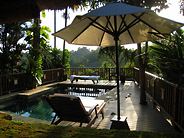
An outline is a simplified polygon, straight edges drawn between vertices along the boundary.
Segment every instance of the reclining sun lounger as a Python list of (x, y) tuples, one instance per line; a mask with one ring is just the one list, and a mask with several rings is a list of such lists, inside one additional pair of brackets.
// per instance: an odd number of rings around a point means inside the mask
[[(87, 127), (91, 127), (91, 126), (95, 121), (99, 114), (102, 114), (102, 120), (104, 117), (104, 112), (103, 110), (106, 104), (103, 100), (90, 99), (86, 97), (84, 98), (80, 98), (73, 95), (59, 94), (55, 94), (53, 95), (47, 96), (46, 98), (48, 102), (53, 109), (53, 110), (56, 114), (51, 123), (56, 125), (60, 123), (61, 121), (65, 121), (80, 122), (80, 126), (82, 126), (82, 123), (88, 123)], [(58, 117), (58, 119), (55, 118)]]
[(99, 80), (100, 76), (83, 76), (71, 75), (70, 77), (70, 81), (73, 83), (74, 80), (78, 81), (78, 79), (85, 80), (92, 80), (95, 85), (95, 80), (96, 80), (98, 84), (98, 78)]

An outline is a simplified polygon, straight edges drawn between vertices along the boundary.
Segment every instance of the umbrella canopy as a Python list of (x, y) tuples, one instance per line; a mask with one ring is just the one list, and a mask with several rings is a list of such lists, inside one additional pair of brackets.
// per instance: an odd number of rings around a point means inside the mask
[(116, 78), (117, 84), (117, 104), (118, 120), (120, 120), (120, 107), (119, 84), (119, 72), (118, 55), (118, 51), (117, 46), (125, 44), (138, 43), (152, 40), (156, 40), (164, 37), (184, 25), (184, 24), (175, 22), (158, 16), (153, 11), (142, 8), (121, 3), (122, 2), (112, 2), (102, 7), (92, 11), (82, 16), (76, 16), (72, 24), (65, 28), (53, 34), (54, 36), (59, 37), (65, 40), (70, 44), (91, 45), (104, 47), (107, 46), (116, 46), (116, 66), (117, 80)]
[(86, 14), (82, 16), (76, 16), (72, 24), (65, 28), (55, 33), (54, 36), (56, 36), (66, 40), (68, 43), (73, 44), (87, 45), (102, 46), (114, 46), (114, 40), (115, 32), (119, 39), (119, 44), (121, 45), (126, 44), (137, 43), (154, 40), (159, 39), (179, 28), (184, 25), (183, 24), (175, 22), (159, 16), (152, 11), (134, 6), (129, 5), (121, 3), (110, 3), (105, 6)]

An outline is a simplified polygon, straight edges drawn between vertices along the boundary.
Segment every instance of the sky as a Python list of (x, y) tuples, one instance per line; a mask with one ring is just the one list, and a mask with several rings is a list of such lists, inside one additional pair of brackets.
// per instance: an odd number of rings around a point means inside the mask
[[(160, 13), (156, 13), (159, 15), (166, 18), (176, 21), (184, 23), (184, 15), (183, 17), (180, 13), (179, 6), (179, 0), (168, 0), (169, 6), (169, 8), (167, 9), (162, 10)], [(48, 26), (51, 30), (50, 37), (50, 42), (49, 42), (52, 47), (54, 47), (54, 36), (51, 35), (53, 32), (54, 34), (54, 11), (50, 10), (46, 10), (46, 16), (45, 18), (41, 18), (42, 20), (42, 26)], [(57, 31), (65, 27), (65, 21), (63, 17), (62, 16), (64, 12), (64, 10), (60, 11), (57, 11), (56, 14), (56, 31)], [(78, 10), (73, 12), (72, 10), (68, 10), (69, 18), (67, 21), (67, 25), (71, 24), (76, 15), (82, 15), (88, 12), (86, 8), (86, 10), (82, 10), (80, 9)], [(80, 47), (84, 47), (84, 46), (74, 45), (68, 44), (66, 41), (66, 46), (64, 47), (70, 51), (73, 50), (77, 51), (76, 50)], [(63, 50), (63, 40), (59, 38), (56, 38), (56, 47), (62, 50)], [(130, 45), (125, 45), (125, 47), (130, 48), (137, 48), (137, 45), (135, 44), (128, 44)], [(89, 49), (93, 50), (97, 49), (97, 46), (86, 46)]]

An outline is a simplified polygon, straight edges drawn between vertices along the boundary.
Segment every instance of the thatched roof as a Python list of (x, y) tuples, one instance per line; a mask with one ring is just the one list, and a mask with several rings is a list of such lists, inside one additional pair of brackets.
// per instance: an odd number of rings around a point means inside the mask
[(0, 24), (2, 24), (19, 21), (28, 19), (35, 18), (39, 17), (39, 13), (41, 10), (48, 9), (54, 10), (55, 9), (63, 9), (67, 7), (67, 6), (72, 7), (81, 3), (81, 1), (85, 1), (83, 0), (3, 0), (0, 5)]

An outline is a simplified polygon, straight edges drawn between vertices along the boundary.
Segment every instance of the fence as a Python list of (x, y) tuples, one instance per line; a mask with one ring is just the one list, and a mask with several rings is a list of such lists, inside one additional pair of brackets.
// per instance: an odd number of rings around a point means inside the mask
[[(85, 75), (89, 76), (93, 75), (100, 76), (100, 79), (105, 80), (115, 80), (116, 78), (116, 68), (66, 68), (64, 72), (68, 75), (66, 76), (75, 75)], [(128, 79), (132, 79), (133, 81), (134, 73), (134, 69), (132, 68), (120, 68), (119, 70), (120, 76), (124, 76)]]
[(0, 96), (3, 95), (11, 93), (17, 91), (25, 89), (25, 85), (26, 75), (25, 73), (16, 73), (18, 74), (2, 75), (0, 77)]
[[(156, 102), (171, 118), (176, 124), (179, 128), (184, 129), (184, 88), (178, 87), (177, 85), (167, 81), (162, 78), (159, 77), (150, 73), (146, 72), (145, 75), (145, 88), (148, 94), (153, 98), (154, 102)], [(139, 69), (135, 68), (134, 69), (134, 76), (136, 81), (139, 82)]]
[[(44, 72), (42, 79), (42, 84), (45, 84), (57, 81), (62, 81), (68, 79), (65, 77), (69, 76), (68, 77), (73, 74), (80, 75), (97, 75), (101, 76), (101, 79), (114, 80), (115, 78), (115, 72), (116, 72), (115, 68), (68, 68), (64, 70), (61, 68), (57, 69), (53, 69), (47, 70), (42, 71)], [(27, 77), (26, 73), (16, 73), (18, 74), (1, 75), (0, 78), (0, 96), (18, 91), (27, 89), (26, 88)], [(133, 68), (120, 68), (120, 74), (125, 76), (128, 78), (133, 78)]]
[[(27, 80), (27, 74), (25, 73), (18, 73), (16, 74), (0, 75), (0, 96), (4, 95), (18, 91), (25, 90), (27, 85), (26, 86)], [(61, 81), (65, 78), (64, 74), (64, 70), (61, 68), (57, 69), (55, 69), (45, 70), (43, 72), (44, 74), (42, 78), (42, 84), (44, 84), (52, 82), (59, 81), (57, 80)]]
[(61, 81), (64, 80), (65, 76), (64, 78), (64, 69), (62, 68), (58, 68), (60, 69), (51, 69), (42, 71), (44, 72), (42, 79), (42, 84), (45, 84), (57, 81)]

